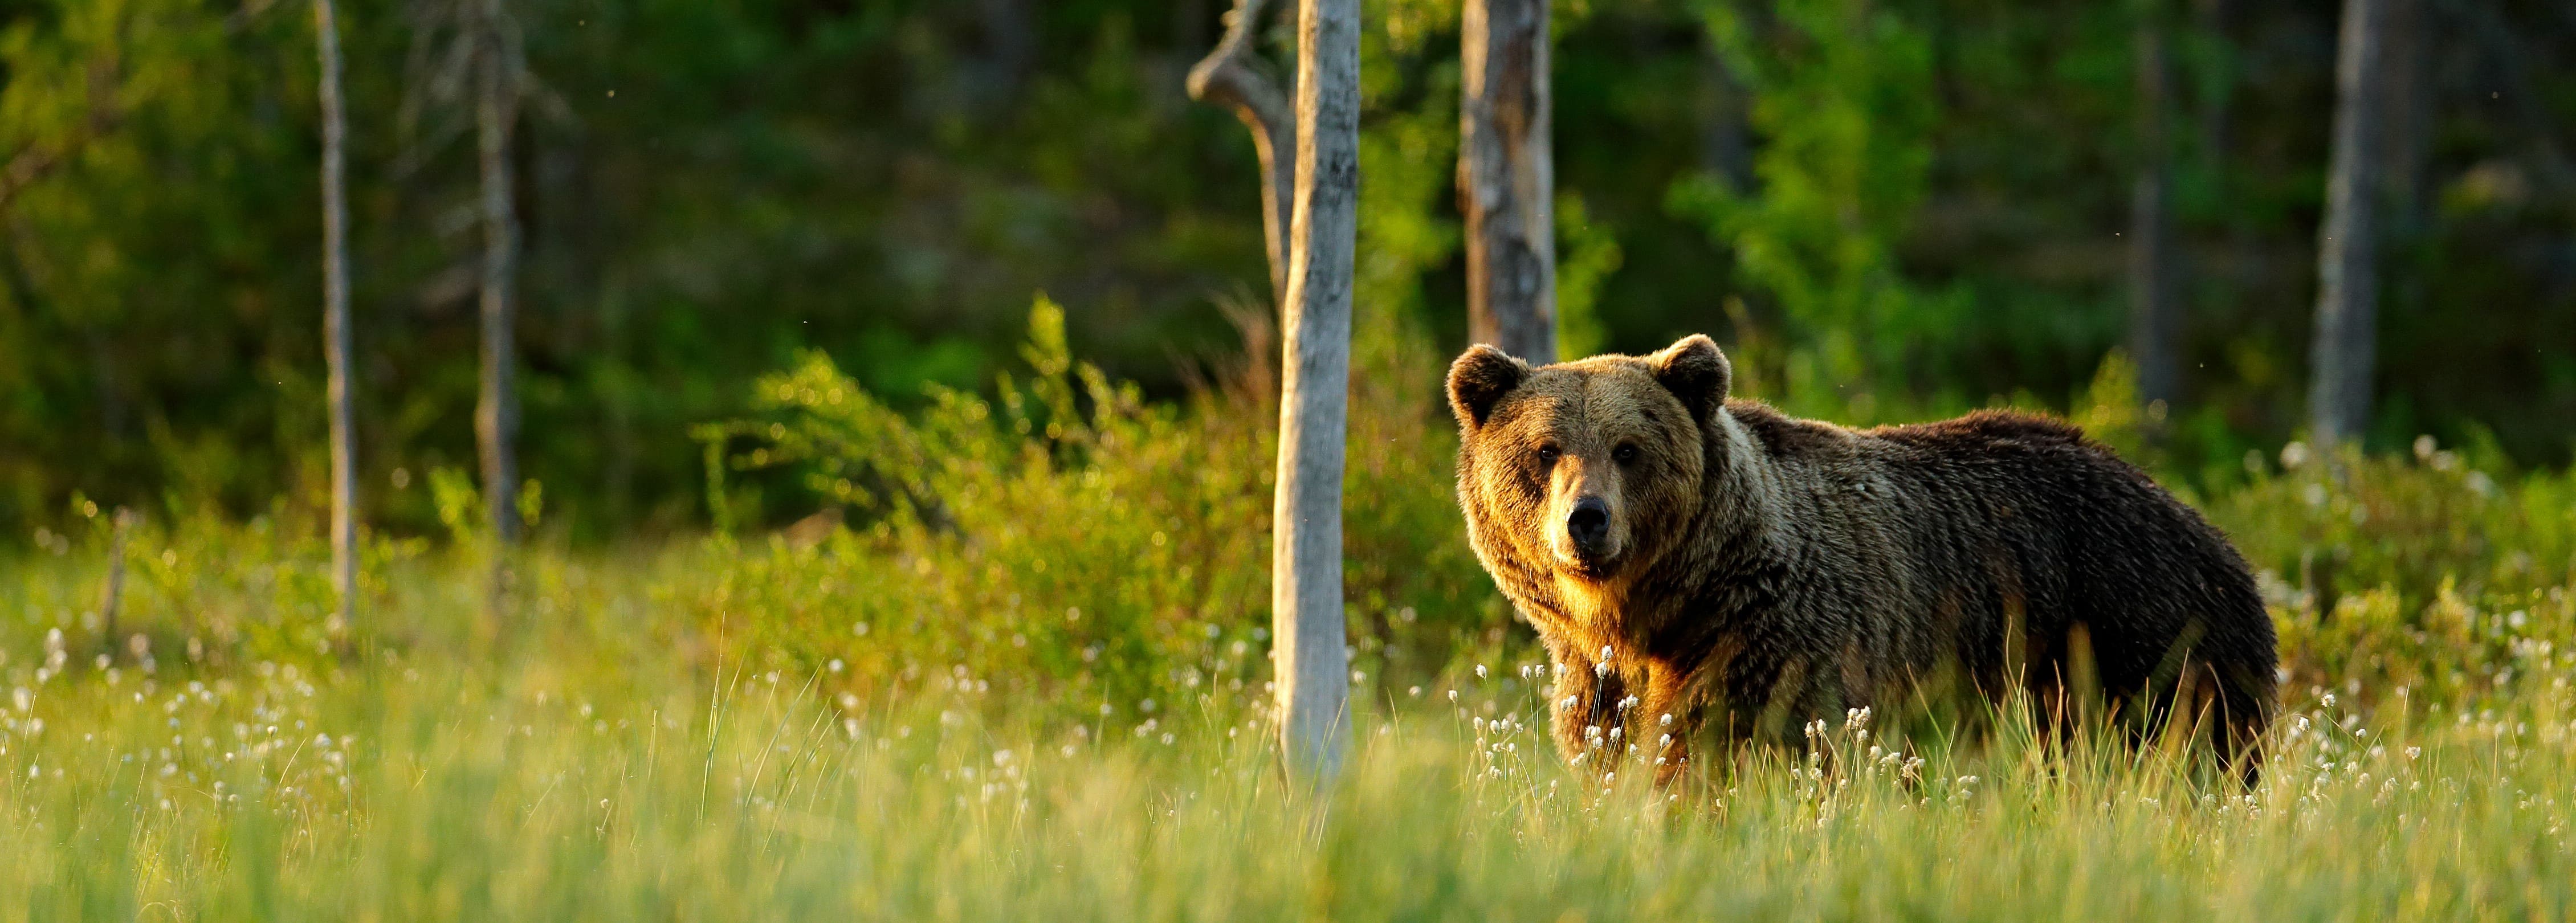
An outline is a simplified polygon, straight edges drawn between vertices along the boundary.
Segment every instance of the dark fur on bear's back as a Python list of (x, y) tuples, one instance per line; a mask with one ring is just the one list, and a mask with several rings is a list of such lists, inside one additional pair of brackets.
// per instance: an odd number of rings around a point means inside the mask
[(1895, 699), (1935, 676), (1966, 680), (1989, 695), (2020, 685), (2048, 694), (2084, 677), (2144, 715), (2177, 701), (2215, 721), (2230, 756), (2248, 755), (2272, 708), (2276, 649), (2271, 626), (2245, 562), (2215, 528), (2136, 468), (2062, 421), (1992, 410), (1934, 423), (1857, 430), (1786, 416), (1762, 404), (1726, 399), (1731, 369), (1713, 343), (1696, 336), (1651, 357), (1602, 357), (1535, 370), (1482, 346), (1453, 365), (1449, 390), (1461, 423), (1460, 494), (1477, 554), (1548, 646), (1558, 670), (1556, 732), (1569, 757), (1602, 748), (1663, 756), (1666, 775), (1679, 767), (1690, 730), (1706, 720), (1744, 736)]

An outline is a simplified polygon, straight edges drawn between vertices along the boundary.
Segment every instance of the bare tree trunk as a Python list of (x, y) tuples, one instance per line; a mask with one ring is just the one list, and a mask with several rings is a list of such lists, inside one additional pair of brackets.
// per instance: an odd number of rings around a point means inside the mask
[(2415, 270), (2427, 222), (2425, 192), (2430, 129), (2435, 118), (2429, 52), (2438, 46), (2436, 12), (2426, 0), (2389, 0), (2382, 52), (2382, 79), (2386, 81), (2387, 110), (2380, 122), (2383, 183), (2382, 246), (2393, 262), (2393, 271), (2383, 274), (2390, 285), (2382, 300), (2401, 312), (2423, 299), (2423, 273)]
[[(2227, 159), (2226, 152), (2232, 141), (2230, 126), (2234, 88), (2240, 81), (2241, 66), (2231, 58), (2222, 58), (2220, 66), (2221, 79), (2202, 100), (2203, 104), (2196, 113), (2196, 129), (2201, 156), (2214, 166), (2223, 165)], [(2232, 37), (2238, 5), (2234, 0), (2194, 0), (2194, 29), (2205, 39), (2216, 42), (2232, 57), (2237, 46)]]
[(2137, 370), (2138, 397), (2153, 419), (2159, 410), (2170, 410), (2179, 399), (2180, 379), (2179, 343), (2181, 330), (2171, 210), (2172, 147), (2171, 132), (2173, 86), (2163, 11), (2149, 2), (2136, 32), (2136, 99), (2139, 165), (2133, 188), (2129, 251), (2130, 324), (2129, 349)]
[(517, 45), (508, 34), (502, 0), (483, 0), (476, 41), (483, 43), (478, 56), (476, 107), (482, 218), (485, 243), (481, 284), (482, 367), (476, 421), (480, 458), (493, 540), (504, 547), (517, 539), (520, 521), (516, 500), (517, 476), (514, 445), (518, 420), (514, 381), (515, 278), (518, 234), (510, 153), (517, 105)]
[(1536, 365), (1556, 361), (1552, 150), (1550, 138), (1549, 0), (1466, 0), (1462, 22), (1463, 89), (1458, 185), (1465, 225), (1470, 341), (1490, 344)]
[(120, 633), (119, 621), (126, 560), (126, 549), (131, 531), (139, 522), (141, 516), (128, 508), (119, 506), (112, 515), (113, 529), (110, 542), (109, 571), (101, 605), (102, 623), (102, 636), (106, 653), (113, 662), (119, 646), (117, 637)]
[(1192, 69), (1185, 84), (1192, 99), (1224, 105), (1231, 109), (1252, 133), (1263, 181), (1261, 198), (1267, 254), (1274, 302), (1284, 305), (1288, 287), (1290, 209), (1294, 194), (1294, 174), (1279, 164), (1280, 155), (1297, 151), (1298, 122), (1286, 94), (1259, 69), (1255, 44), (1266, 0), (1238, 0), (1226, 17), (1227, 31), (1215, 49)]
[(2310, 409), (2312, 436), (2322, 448), (2358, 439), (2368, 422), (2375, 335), (2378, 208), (2382, 184), (2380, 126), (2387, 104), (2382, 55), (2388, 0), (2344, 0), (2337, 66), (2337, 102), (2326, 206), (2319, 234), (2319, 291), (2313, 347)]
[(1292, 773), (1317, 781), (1337, 774), (1349, 734), (1342, 575), (1341, 490), (1344, 470), (1358, 180), (1359, 62), (1360, 0), (1302, 0), (1300, 11), (1296, 101), (1297, 139), (1291, 257), (1285, 308), (1281, 420), (1273, 531), (1274, 659), (1284, 755)]
[[(1752, 162), (1753, 148), (1748, 125), (1750, 95), (1716, 47), (1705, 47), (1702, 62), (1706, 92), (1701, 158), (1701, 167), (1724, 180), (1732, 191), (1741, 194), (1752, 192), (1754, 185)], [(1702, 42), (1714, 45), (1702, 28)]]
[(333, 0), (314, 0), (320, 72), (319, 95), (323, 135), (322, 174), (325, 309), (324, 326), (332, 483), (331, 537), (334, 581), (340, 600), (337, 620), (341, 629), (353, 624), (357, 586), (355, 460), (353, 406), (350, 377), (351, 359), (345, 189), (345, 117), (341, 86), (342, 66)]
[(976, 6), (986, 53), (980, 67), (984, 74), (981, 101), (996, 110), (1006, 109), (1018, 95), (1034, 61), (1038, 37), (1026, 0), (978, 0)]

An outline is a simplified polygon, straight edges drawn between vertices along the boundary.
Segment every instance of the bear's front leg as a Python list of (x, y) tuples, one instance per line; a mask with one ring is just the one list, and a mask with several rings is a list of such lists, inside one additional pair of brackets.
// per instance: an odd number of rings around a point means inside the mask
[(1628, 695), (1623, 678), (1615, 672), (1601, 671), (1588, 661), (1559, 659), (1556, 664), (1556, 682), (1550, 706), (1552, 728), (1562, 755), (1577, 767), (1590, 766), (1595, 772), (1616, 770), (1617, 756), (1624, 751), (1628, 732), (1620, 725), (1618, 704)]
[(1680, 674), (1661, 662), (1641, 661), (1616, 668), (1583, 658), (1570, 663), (1559, 660), (1551, 708), (1553, 730), (1562, 754), (1573, 765), (1606, 774), (1628, 766), (1651, 767), (1657, 782), (1667, 784), (1679, 776), (1690, 761), (1689, 739), (1696, 726), (1697, 711), (1687, 699)]
[(1690, 758), (1690, 740), (1698, 721), (1697, 711), (1686, 702), (1679, 676), (1660, 664), (1650, 665), (1639, 685), (1639, 704), (1629, 712), (1633, 728), (1629, 733), (1635, 740), (1640, 761), (1653, 765), (1658, 785), (1670, 785), (1684, 770)]

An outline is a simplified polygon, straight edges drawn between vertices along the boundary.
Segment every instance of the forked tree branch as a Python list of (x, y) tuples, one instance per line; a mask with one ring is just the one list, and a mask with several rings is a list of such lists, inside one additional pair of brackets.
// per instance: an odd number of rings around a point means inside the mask
[(1296, 150), (1295, 118), (1286, 92), (1257, 67), (1256, 39), (1266, 0), (1238, 0), (1226, 16), (1226, 32), (1215, 48), (1190, 71), (1185, 85), (1193, 100), (1223, 105), (1233, 110), (1253, 135), (1263, 180), (1261, 201), (1268, 261), (1275, 303), (1285, 298), (1289, 257), (1287, 247), (1294, 178), (1281, 159)]

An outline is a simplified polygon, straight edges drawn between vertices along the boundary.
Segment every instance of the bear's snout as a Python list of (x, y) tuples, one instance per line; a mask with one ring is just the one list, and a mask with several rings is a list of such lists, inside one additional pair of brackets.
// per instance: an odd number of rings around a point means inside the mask
[(1615, 507), (1608, 495), (1586, 491), (1559, 501), (1562, 512), (1547, 531), (1550, 546), (1560, 566), (1579, 573), (1601, 575), (1612, 569), (1621, 556), (1623, 544)]
[(1568, 537), (1577, 553), (1584, 558), (1606, 557), (1610, 528), (1608, 504), (1598, 496), (1587, 496), (1578, 500), (1569, 514), (1566, 525)]

